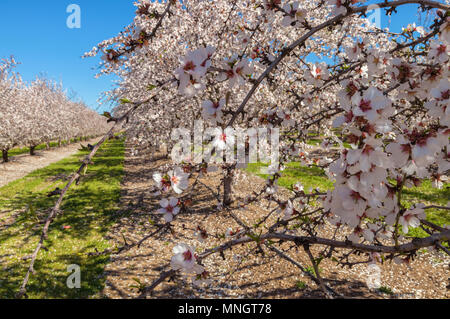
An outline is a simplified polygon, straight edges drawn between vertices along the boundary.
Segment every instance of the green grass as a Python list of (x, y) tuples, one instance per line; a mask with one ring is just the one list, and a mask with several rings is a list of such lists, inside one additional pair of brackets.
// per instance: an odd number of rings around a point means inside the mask
[[(285, 165), (285, 169), (282, 173), (282, 177), (278, 181), (278, 185), (286, 188), (292, 190), (293, 185), (297, 183), (297, 182), (301, 182), (305, 189), (305, 191), (308, 191), (310, 187), (314, 189), (314, 188), (318, 187), (321, 191), (325, 191), (332, 188), (333, 184), (327, 177), (323, 170), (317, 167), (303, 167), (300, 163), (296, 162), (291, 162)], [(266, 179), (270, 175), (262, 174), (260, 172), (262, 167), (268, 167), (268, 164), (256, 163), (252, 163), (247, 166), (247, 171), (257, 175)]]
[(297, 281), (296, 283), (296, 287), (300, 290), (303, 290), (307, 288), (307, 284), (305, 282), (301, 281)]
[[(30, 152), (30, 148), (28, 147), (25, 147), (21, 148), (15, 148), (8, 151), (8, 156), (11, 157), (19, 155), (28, 153)], [(36, 146), (35, 150), (41, 150), (46, 148), (46, 144), (44, 143), (37, 146)], [(57, 147), (59, 143), (55, 142), (50, 142), (50, 147)]]
[[(20, 148), (14, 148), (8, 151), (8, 156), (11, 157), (19, 155), (28, 153), (30, 152), (30, 148), (28, 147), (24, 147)], [(36, 151), (46, 149), (47, 145), (44, 143), (43, 143), (35, 147), (35, 149)], [(58, 142), (50, 142), (49, 144), (51, 148), (58, 147)], [(79, 141), (79, 139), (70, 139), (70, 143), (73, 143)], [(67, 141), (61, 141), (62, 144), (67, 144)]]
[[(309, 192), (309, 188), (319, 188), (320, 191), (325, 191), (333, 189), (333, 183), (327, 177), (322, 169), (317, 167), (305, 167), (297, 162), (291, 162), (286, 165), (286, 169), (282, 172), (282, 176), (278, 181), (278, 185), (286, 188), (292, 190), (293, 185), (299, 182), (304, 186), (305, 192)], [(448, 184), (444, 185), (443, 189), (432, 188), (430, 180), (426, 180), (418, 187), (409, 188), (404, 190), (402, 196), (402, 202), (406, 207), (410, 207), (413, 203), (422, 202), (428, 205), (434, 204), (435, 205), (445, 206), (450, 199), (450, 188)], [(436, 224), (441, 226), (445, 224), (450, 225), (450, 215), (447, 210), (429, 209), (427, 213), (428, 220)], [(267, 167), (267, 164), (259, 163), (249, 164), (247, 168), (248, 172), (252, 173), (264, 178), (269, 176), (261, 173), (261, 167)], [(423, 237), (428, 234), (419, 228), (418, 228), (409, 231), (408, 235), (418, 237)]]
[[(93, 160), (96, 165), (89, 166), (85, 176), (78, 185), (73, 185), (63, 201), (62, 212), (51, 224), (48, 238), (44, 244), (45, 248), (40, 251), (35, 266), (36, 273), (31, 276), (28, 286), (28, 297), (33, 298), (87, 298), (101, 291), (104, 285), (104, 280), (101, 276), (109, 256), (88, 257), (86, 253), (109, 248), (109, 244), (105, 239), (105, 234), (114, 221), (114, 216), (120, 196), (120, 184), (123, 174), (124, 145), (122, 140), (112, 140), (104, 145)], [(0, 298), (13, 298), (19, 287), (28, 267), (29, 261), (22, 258), (31, 255), (39, 239), (42, 227), (41, 223), (47, 215), (47, 210), (53, 206), (57, 197), (48, 198), (47, 194), (57, 187), (64, 188), (66, 178), (79, 167), (81, 158), (88, 152), (80, 152), (75, 155), (41, 169), (37, 170), (25, 177), (0, 188)], [(66, 285), (67, 277), (71, 274), (66, 270), (71, 263), (81, 266), (81, 289), (69, 289)], [(71, 229), (62, 229), (69, 225)]]
[[(413, 203), (420, 201), (426, 204), (432, 204), (440, 206), (447, 206), (447, 204), (450, 200), (450, 184), (444, 184), (444, 188), (440, 189), (433, 188), (429, 180), (425, 180), (419, 187), (408, 188), (403, 190), (402, 197), (402, 204), (408, 207)], [(427, 220), (440, 226), (446, 225), (450, 225), (450, 214), (447, 210), (431, 209), (427, 209)], [(424, 237), (428, 234), (419, 228), (411, 229), (408, 234), (417, 237)]]
[(388, 295), (392, 295), (394, 294), (391, 288), (383, 286), (381, 287), (377, 290), (381, 293), (388, 294)]

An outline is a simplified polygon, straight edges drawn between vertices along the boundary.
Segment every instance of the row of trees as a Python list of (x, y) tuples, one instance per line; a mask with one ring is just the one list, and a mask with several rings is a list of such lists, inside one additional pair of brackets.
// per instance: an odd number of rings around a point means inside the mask
[[(182, 243), (174, 248), (173, 271), (162, 274), (162, 278), (181, 272), (192, 274), (195, 279), (207, 278), (207, 270), (202, 264), (203, 259), (242, 243), (254, 241), (260, 249), (267, 240), (275, 241), (271, 249), (287, 241), (303, 246), (315, 268), (319, 259), (336, 257), (343, 265), (352, 266), (349, 255), (367, 253), (367, 264), (389, 259), (402, 263), (411, 261), (419, 248), (428, 246), (448, 251), (441, 243), (450, 240), (449, 230), (427, 222), (426, 211), (432, 207), (420, 203), (406, 204), (401, 200), (403, 190), (430, 178), (438, 189), (446, 182), (449, 169), (450, 100), (449, 65), (450, 26), (448, 1), (409, 0), (381, 1), (373, 8), (354, 0), (302, 1), (260, 0), (194, 1), (156, 1), (140, 0), (133, 23), (118, 36), (101, 43), (85, 56), (103, 53), (103, 73), (116, 73), (124, 79), (116, 90), (107, 93), (106, 97), (121, 103), (113, 112), (116, 119), (127, 117), (127, 135), (136, 148), (152, 147), (164, 140), (172, 146), (178, 141), (170, 142), (172, 129), (184, 127), (194, 131), (195, 120), (202, 119), (212, 126), (240, 128), (277, 127), (282, 129), (280, 150), (282, 162), (297, 161), (323, 167), (335, 187), (327, 193), (303, 190), (300, 184), (288, 202), (277, 197), (277, 183), (282, 167), (273, 170), (266, 187), (239, 198), (232, 195), (232, 184), (246, 181), (236, 175), (236, 163), (220, 165), (223, 173), (222, 186), (215, 194), (217, 205), (211, 212), (229, 212), (263, 200), (271, 201), (273, 210), (267, 214), (265, 231), (261, 233), (231, 213), (230, 217), (240, 230), (225, 238), (222, 246), (209, 249), (197, 257), (191, 244)], [(187, 180), (206, 172), (207, 163), (197, 164), (187, 158), (180, 169), (174, 167), (155, 175), (155, 182), (162, 192), (162, 210), (168, 229), (180, 213), (189, 213), (188, 202), (196, 188), (189, 188)], [(418, 12), (428, 23), (422, 26), (408, 25), (399, 33), (381, 29), (367, 20), (368, 14), (394, 15), (397, 8), (407, 4), (417, 4)], [(328, 140), (322, 145), (324, 149), (336, 144), (341, 154), (312, 161), (306, 155), (305, 143), (312, 128), (321, 132)], [(420, 240), (407, 237), (408, 229), (423, 226), (431, 236)], [(332, 238), (319, 238), (319, 229), (325, 224), (333, 225), (336, 231)], [(318, 256), (311, 255), (310, 245), (321, 245), (325, 247)], [(269, 216), (278, 211), (279, 220), (271, 224)], [(325, 294), (331, 297), (330, 289), (320, 282)], [(226, 143), (215, 143), (216, 148), (226, 148)], [(177, 197), (166, 199), (173, 190)], [(320, 209), (308, 203), (321, 203)], [(344, 149), (344, 141), (352, 146)], [(227, 140), (220, 133), (218, 139)], [(437, 207), (446, 211), (450, 207)]]
[(18, 146), (29, 146), (30, 154), (34, 155), (35, 146), (52, 141), (65, 141), (103, 134), (108, 130), (106, 119), (87, 107), (84, 103), (71, 101), (68, 97), (62, 86), (50, 80), (39, 78), (29, 84), (24, 82), (14, 69), (17, 64), (13, 58), (1, 60), (0, 69), (0, 148), (2, 152), (4, 161), (8, 162), (8, 151), (12, 148)]

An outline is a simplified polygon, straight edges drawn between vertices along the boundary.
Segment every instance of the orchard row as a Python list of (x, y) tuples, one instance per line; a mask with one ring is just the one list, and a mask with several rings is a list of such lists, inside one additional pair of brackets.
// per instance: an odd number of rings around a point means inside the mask
[(67, 141), (99, 135), (105, 133), (108, 127), (105, 118), (89, 108), (84, 103), (71, 101), (61, 85), (50, 80), (39, 78), (30, 83), (25, 83), (14, 69), (16, 62), (12, 59), (2, 61), (0, 65), (0, 149), (3, 155), (3, 161), (8, 161), (8, 150), (17, 147), (29, 147), (32, 156), (37, 145), (45, 143)]

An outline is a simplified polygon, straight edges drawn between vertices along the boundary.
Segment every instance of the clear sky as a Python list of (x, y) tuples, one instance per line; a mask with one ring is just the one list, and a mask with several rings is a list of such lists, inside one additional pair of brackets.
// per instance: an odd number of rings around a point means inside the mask
[[(100, 93), (109, 89), (114, 79), (112, 76), (95, 79), (96, 69), (100, 58), (91, 58), (81, 59), (82, 55), (103, 40), (116, 35), (133, 20), (135, 9), (131, 0), (0, 0), (0, 57), (4, 58), (13, 55), (21, 64), (17, 69), (25, 80), (30, 81), (41, 73), (54, 80), (61, 81), (66, 89), (73, 89), (93, 110), (98, 108), (97, 100)], [(81, 11), (81, 29), (69, 29), (65, 22), (71, 13), (66, 13), (66, 9), (71, 3), (80, 5)]]
[[(81, 56), (101, 41), (116, 35), (127, 25), (132, 22), (135, 10), (132, 0), (0, 0), (0, 58), (14, 55), (17, 61), (22, 63), (17, 69), (25, 80), (30, 81), (41, 73), (52, 79), (62, 82), (65, 88), (74, 90), (91, 108), (102, 111), (111, 107), (109, 106), (98, 107), (97, 100), (101, 92), (108, 90), (112, 86), (113, 76), (108, 76), (95, 79), (96, 69), (100, 58), (92, 58), (82, 59)], [(389, 20), (385, 15), (381, 14), (381, 23), (383, 28), (389, 26), (392, 31), (400, 31), (402, 26), (414, 21), (418, 22), (417, 5), (406, 5)], [(67, 27), (66, 20), (70, 14), (66, 12), (66, 8), (72, 3), (81, 6), (81, 29), (71, 29)], [(381, 1), (370, 1), (370, 3)]]

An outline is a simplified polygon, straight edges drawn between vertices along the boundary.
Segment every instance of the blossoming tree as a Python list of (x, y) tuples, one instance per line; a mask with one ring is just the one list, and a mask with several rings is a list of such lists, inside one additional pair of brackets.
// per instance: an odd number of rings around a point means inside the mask
[[(239, 170), (247, 162), (227, 161), (218, 165), (223, 175), (221, 188), (213, 192), (218, 204), (210, 212), (227, 213), (237, 226), (223, 237), (223, 244), (197, 254), (191, 246), (181, 242), (173, 248), (172, 268), (142, 292), (147, 294), (166, 278), (180, 272), (192, 275), (196, 284), (209, 276), (203, 260), (243, 243), (254, 242), (259, 249), (270, 249), (298, 267), (297, 262), (276, 247), (284, 242), (291, 242), (305, 250), (317, 272), (313, 279), (330, 298), (339, 295), (322, 280), (317, 270), (318, 259), (338, 257), (338, 262), (351, 266), (348, 256), (365, 252), (367, 264), (379, 262), (382, 256), (400, 263), (409, 262), (421, 247), (431, 247), (450, 253), (444, 244), (450, 240), (450, 230), (427, 221), (426, 210), (435, 208), (447, 211), (449, 207), (431, 207), (418, 202), (407, 206), (401, 201), (403, 190), (429, 178), (435, 187), (443, 187), (450, 167), (449, 154), (449, 61), (450, 27), (448, 2), (421, 0), (380, 1), (375, 8), (388, 15), (395, 14), (395, 9), (406, 4), (416, 4), (423, 13), (432, 17), (432, 24), (419, 27), (408, 25), (400, 34), (376, 27), (367, 18), (373, 6), (354, 0), (303, 1), (259, 0), (204, 1), (196, 0), (154, 2), (139, 0), (134, 20), (120, 35), (101, 43), (85, 56), (103, 55), (101, 74), (114, 73), (122, 78), (120, 85), (105, 96), (118, 103), (111, 120), (126, 127), (128, 140), (137, 148), (156, 147), (164, 141), (171, 148), (178, 142), (170, 139), (173, 129), (184, 127), (194, 131), (197, 120), (203, 120), (208, 127), (215, 127), (217, 133), (212, 134), (213, 153), (234, 147), (235, 137), (231, 129), (246, 129), (264, 126), (270, 129), (280, 128), (280, 165), (271, 167), (266, 186), (239, 198), (233, 195), (233, 184), (246, 182)], [(153, 194), (161, 197), (160, 213), (166, 229), (181, 215), (189, 212), (189, 202), (199, 177), (207, 173), (213, 164), (204, 161), (196, 162), (195, 154), (154, 175), (155, 186), (159, 190)], [(289, 200), (279, 198), (277, 183), (285, 163), (292, 161), (323, 167), (334, 184), (334, 189), (322, 194), (319, 190), (304, 190), (301, 184), (296, 184)], [(258, 225), (248, 225), (232, 212), (262, 200), (270, 202), (273, 208)], [(325, 135), (322, 150), (339, 149), (318, 159), (310, 157), (306, 142), (312, 129)], [(420, 239), (407, 237), (408, 230), (420, 226), (427, 230), (428, 236)], [(325, 224), (335, 227), (334, 235), (329, 238), (319, 237), (320, 230)], [(314, 244), (325, 248), (319, 256), (314, 256), (310, 248)], [(37, 247), (22, 289), (23, 293), (39, 247)], [(48, 222), (58, 208), (59, 201), (49, 216)], [(256, 230), (262, 223), (265, 227), (262, 233)]]

